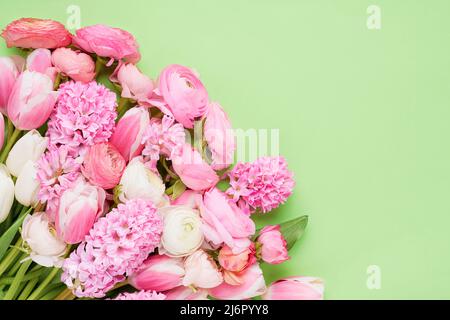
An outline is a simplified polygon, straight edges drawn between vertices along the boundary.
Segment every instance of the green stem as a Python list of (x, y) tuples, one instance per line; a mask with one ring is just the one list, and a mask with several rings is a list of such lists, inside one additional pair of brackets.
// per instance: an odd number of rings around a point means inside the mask
[(60, 85), (61, 81), (62, 77), (61, 79), (61, 74), (59, 73), (58, 72), (55, 80), (54, 83), (54, 91), (57, 91)]
[(118, 116), (117, 118), (118, 120), (123, 117), (123, 116), (126, 112), (128, 108), (127, 107), (129, 103), (129, 100), (130, 99), (121, 97), (119, 100), (117, 110)]
[(97, 55), (95, 66), (95, 77), (97, 77), (100, 73), (104, 65), (105, 65), (105, 61), (101, 58), (98, 56)]
[(55, 300), (55, 299), (61, 292), (61, 291), (64, 287), (60, 285), (58, 287), (52, 290), (51, 290), (39, 298), (39, 300)]
[[(40, 275), (41, 275), (43, 270), (39, 269), (26, 274), (23, 278), (22, 281), (27, 281), (32, 280), (36, 278), (38, 279)], [(0, 279), (0, 285), (8, 285), (12, 283), (16, 277), (12, 276), (11, 277), (7, 277)]]
[(56, 275), (60, 269), (55, 267), (54, 267), (47, 277), (44, 280), (33, 293), (29, 296), (27, 300), (36, 300), (40, 294), (45, 288), (53, 279)]
[(20, 237), (19, 239), (14, 246), (14, 247), (10, 248), (9, 251), (8, 255), (4, 258), (0, 264), (0, 276), (7, 270), (10, 264), (14, 261), (21, 251), (15, 247), (20, 247), (22, 240)]
[(2, 151), (0, 155), (0, 163), (4, 163), (10, 151), (20, 135), (21, 131), (19, 129), (15, 128), (14, 132), (13, 132), (11, 137), (7, 142), (7, 143)]
[(8, 117), (7, 119), (7, 140), (11, 140), (10, 139), (14, 130), (14, 126), (12, 122)]
[(21, 264), (20, 262), (28, 256), (28, 254), (27, 253), (23, 253), (17, 260), (15, 264), (11, 267), (7, 274), (10, 277), (16, 274), (17, 270), (19, 269)]
[(173, 172), (173, 171), (169, 169), (165, 158), (163, 156), (161, 159), (161, 162), (164, 168), (171, 178), (176, 179), (174, 180), (178, 180), (179, 179), (178, 175)]
[(32, 262), (32, 260), (26, 260), (21, 266), (13, 282), (9, 288), (5, 296), (4, 295), (4, 300), (12, 300), (16, 295), (16, 293), (28, 268)]
[(26, 286), (22, 291), (17, 300), (26, 300), (29, 295), (32, 291), (38, 282), (39, 280), (39, 278), (35, 278), (31, 280), (30, 280)]

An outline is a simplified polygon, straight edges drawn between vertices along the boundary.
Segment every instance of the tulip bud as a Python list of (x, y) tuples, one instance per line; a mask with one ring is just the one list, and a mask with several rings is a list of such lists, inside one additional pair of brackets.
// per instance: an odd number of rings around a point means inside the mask
[(8, 169), (12, 175), (18, 177), (22, 170), (25, 165), (28, 161), (37, 162), (45, 151), (47, 147), (48, 143), (48, 138), (41, 136), (37, 130), (31, 130), (21, 138), (18, 140), (9, 153), (6, 162)]
[(261, 230), (257, 240), (261, 245), (261, 249), (260, 253), (262, 260), (270, 264), (278, 264), (283, 262), (289, 259), (286, 241), (280, 231), (280, 225), (274, 226), (266, 226)]
[(222, 275), (219, 271), (215, 262), (206, 252), (202, 250), (198, 250), (187, 258), (185, 261), (185, 276), (183, 280), (183, 286), (192, 286), (207, 289), (216, 287), (220, 285), (223, 281)]
[(266, 293), (261, 297), (265, 300), (323, 300), (324, 288), (324, 284), (322, 280), (318, 278), (310, 277), (290, 277), (288, 278), (282, 279), (275, 282), (270, 285)]
[(185, 274), (183, 260), (179, 258), (172, 258), (165, 255), (153, 255), (148, 258), (137, 271), (128, 278), (131, 285), (140, 290), (152, 290), (160, 292), (172, 289), (182, 285), (182, 280)]
[(53, 90), (53, 83), (50, 77), (44, 74), (26, 70), (17, 79), (10, 96), (8, 102), (7, 112), (10, 119), (16, 127), (21, 130), (30, 130), (38, 128), (46, 122), (53, 110), (57, 97), (57, 92)]
[(38, 198), (37, 196), (40, 188), (40, 184), (37, 178), (37, 174), (36, 163), (30, 160), (26, 162), (17, 178), (15, 186), (15, 196), (17, 201), (21, 204), (27, 207), (32, 206), (34, 207), (38, 202)]
[(44, 74), (48, 76), (54, 83), (57, 73), (56, 69), (52, 65), (51, 58), (51, 54), (50, 50), (46, 49), (37, 49), (30, 53), (30, 54), (27, 58), (26, 62), (27, 70)]
[(58, 236), (67, 243), (74, 244), (81, 242), (89, 232), (96, 221), (103, 214), (106, 196), (105, 191), (101, 188), (92, 185), (84, 181), (84, 179), (79, 179), (71, 188), (64, 191), (61, 196), (55, 222)]
[(148, 110), (142, 107), (134, 107), (126, 112), (117, 124), (114, 132), (110, 140), (110, 141), (119, 151), (125, 160), (129, 161), (141, 153), (144, 147), (141, 143), (143, 134), (150, 122), (150, 118)]
[(95, 76), (95, 64), (92, 58), (88, 55), (84, 53), (75, 51), (69, 48), (58, 48), (53, 52), (52, 57), (52, 62), (57, 70), (62, 73), (76, 81), (80, 81), (85, 83), (89, 82), (93, 80)]
[(15, 82), (19, 74), (19, 71), (17, 67), (12, 58), (6, 57), (0, 57), (0, 112), (6, 115), (7, 113), (7, 106), (9, 97)]
[(174, 289), (164, 292), (166, 296), (166, 300), (207, 300), (208, 295), (208, 291), (204, 289), (197, 289), (193, 290), (193, 289), (189, 287), (180, 286)]
[(161, 241), (160, 253), (165, 253), (170, 256), (179, 257), (190, 255), (198, 249), (202, 245), (204, 237), (203, 238), (202, 223), (198, 211), (184, 206), (168, 206), (160, 209), (159, 213), (163, 220), (164, 226)]
[(42, 212), (39, 212), (25, 218), (22, 225), (22, 238), (29, 248), (30, 252), (30, 258), (36, 263), (45, 267), (60, 266), (63, 261), (63, 257), (66, 251), (66, 245), (62, 240), (58, 238), (46, 214)]
[(8, 216), (14, 201), (14, 184), (11, 178), (5, 165), (0, 164), (0, 223), (4, 221)]
[(161, 178), (155, 173), (146, 167), (140, 158), (134, 158), (128, 165), (124, 171), (120, 181), (120, 188), (119, 199), (123, 202), (133, 199), (141, 199), (150, 200), (157, 206), (163, 201), (163, 197), (165, 190), (165, 186)]
[(122, 91), (121, 96), (125, 98), (129, 98), (139, 102), (145, 102), (149, 100), (152, 96), (154, 87), (153, 82), (151, 79), (139, 71), (139, 70), (134, 64), (128, 63), (130, 64), (123, 64), (119, 69), (117, 73), (117, 79), (113, 79), (122, 85)]

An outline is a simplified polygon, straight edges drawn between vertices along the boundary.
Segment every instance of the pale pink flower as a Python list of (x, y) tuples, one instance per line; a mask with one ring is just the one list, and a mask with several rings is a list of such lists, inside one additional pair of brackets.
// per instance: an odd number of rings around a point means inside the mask
[(72, 42), (70, 33), (65, 29), (64, 25), (56, 21), (33, 18), (21, 18), (23, 19), (16, 20), (9, 24), (3, 32), (1, 36), (5, 39), (8, 47), (35, 48), (46, 48), (51, 49), (68, 46)]
[(165, 295), (161, 293), (157, 293), (156, 291), (149, 291), (141, 290), (141, 291), (130, 293), (125, 292), (120, 294), (114, 299), (112, 300), (165, 300), (166, 296)]
[(4, 123), (4, 119), (3, 114), (0, 113), (0, 150), (2, 149), (4, 141), (5, 128)]
[(275, 282), (270, 285), (266, 293), (262, 297), (262, 299), (267, 300), (323, 300), (324, 292), (324, 283), (321, 279), (312, 277), (287, 277), (289, 278), (282, 279)]
[(283, 262), (289, 259), (288, 251), (287, 247), (287, 243), (280, 231), (280, 225), (276, 225), (274, 226), (266, 226), (261, 230), (257, 240), (261, 245), (261, 256), (262, 260), (270, 264), (278, 264)]
[(102, 297), (117, 284), (136, 271), (159, 244), (162, 231), (162, 222), (152, 202), (136, 199), (119, 205), (104, 217), (100, 218), (94, 225), (84, 242), (65, 260), (63, 267), (62, 281), (79, 297)]
[(54, 82), (57, 74), (57, 70), (53, 67), (51, 59), (51, 51), (47, 49), (36, 49), (27, 56), (26, 63), (27, 70), (41, 73), (46, 75)]
[(124, 98), (128, 98), (136, 101), (140, 103), (148, 104), (153, 94), (154, 86), (153, 81), (149, 77), (144, 74), (132, 63), (122, 64), (114, 73), (110, 79), (114, 82), (119, 83), (122, 88), (121, 96)]
[(104, 86), (94, 81), (86, 84), (81, 82), (76, 82), (70, 81), (61, 85), (59, 89), (59, 95), (55, 110), (51, 116), (49, 121), (47, 134), (52, 144), (56, 144), (67, 145), (72, 151), (76, 155), (85, 153), (87, 148), (95, 144), (108, 141), (113, 132), (117, 115), (116, 108), (116, 95)]
[(73, 44), (76, 46), (89, 53), (94, 53), (102, 57), (107, 57), (111, 59), (108, 65), (112, 64), (114, 60), (123, 60), (126, 62), (137, 63), (140, 59), (139, 47), (134, 37), (127, 31), (118, 28), (114, 28), (104, 25), (98, 24), (91, 26), (85, 27), (77, 30), (75, 36), (73, 36)]
[(205, 289), (197, 289), (193, 290), (191, 287), (179, 286), (179, 287), (163, 292), (166, 296), (166, 300), (207, 300), (208, 295), (208, 291)]
[(56, 69), (64, 75), (76, 81), (87, 83), (93, 80), (95, 76), (95, 64), (92, 58), (87, 54), (80, 52), (75, 51), (69, 48), (57, 48), (52, 54), (51, 58), (52, 62)]
[(9, 57), (0, 57), (0, 112), (5, 115), (7, 115), (7, 106), (10, 95), (16, 80), (20, 73), (18, 68), (13, 59)]
[(287, 163), (283, 157), (262, 157), (251, 163), (238, 163), (229, 174), (231, 187), (227, 190), (227, 194), (231, 195), (234, 201), (239, 203), (246, 207), (252, 212), (260, 210), (264, 213), (271, 211), (286, 201), (291, 194), (295, 184), (292, 172), (288, 171)]
[(256, 262), (255, 251), (255, 246), (253, 242), (248, 246), (250, 247), (244, 249), (240, 252), (234, 253), (231, 248), (225, 245), (219, 250), (218, 260), (221, 266), (226, 270), (233, 272), (240, 272), (244, 270)]
[(219, 271), (217, 266), (215, 262), (206, 252), (202, 250), (198, 250), (191, 255), (187, 257), (184, 263), (185, 275), (182, 282), (184, 286), (192, 286), (200, 288), (207, 289), (216, 287), (222, 283), (223, 279), (222, 275)]

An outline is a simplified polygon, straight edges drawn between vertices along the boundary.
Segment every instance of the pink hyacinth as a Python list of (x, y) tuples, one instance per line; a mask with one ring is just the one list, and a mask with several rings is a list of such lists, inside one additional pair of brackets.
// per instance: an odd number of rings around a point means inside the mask
[(293, 174), (288, 169), (286, 160), (282, 157), (262, 157), (251, 163), (238, 163), (229, 174), (231, 187), (227, 190), (227, 194), (231, 195), (234, 201), (242, 205), (252, 213), (258, 210), (266, 213), (276, 208), (285, 201), (290, 196), (295, 185), (293, 178)]
[(119, 294), (114, 300), (165, 300), (166, 298), (165, 294), (154, 292), (156, 291), (148, 291), (142, 290), (137, 292), (131, 293), (127, 293), (127, 292)]
[(104, 217), (99, 219), (94, 225), (82, 244), (65, 261), (63, 267), (62, 281), (79, 297), (102, 297), (117, 284), (136, 271), (159, 244), (163, 226), (155, 207), (152, 202), (138, 199), (121, 204)]
[(59, 205), (59, 200), (63, 192), (71, 187), (80, 175), (80, 164), (69, 154), (69, 150), (64, 145), (58, 148), (54, 146), (50, 146), (48, 151), (41, 157), (37, 164), (37, 179), (40, 184), (38, 198), (41, 203), (47, 202), (47, 212), (53, 220)]
[(165, 115), (162, 120), (156, 119), (152, 119), (143, 136), (142, 143), (145, 147), (142, 153), (148, 160), (155, 161), (159, 160), (160, 154), (165, 155), (168, 159), (172, 159), (175, 156), (180, 154), (185, 142), (185, 134), (183, 126), (175, 121), (171, 116)]
[(86, 83), (70, 81), (61, 85), (59, 89), (59, 95), (55, 110), (51, 116), (48, 125), (48, 130), (47, 134), (52, 144), (60, 144), (69, 146), (74, 154), (83, 154), (88, 146), (108, 141), (113, 132), (117, 115), (116, 108), (116, 95), (104, 86), (95, 82)]

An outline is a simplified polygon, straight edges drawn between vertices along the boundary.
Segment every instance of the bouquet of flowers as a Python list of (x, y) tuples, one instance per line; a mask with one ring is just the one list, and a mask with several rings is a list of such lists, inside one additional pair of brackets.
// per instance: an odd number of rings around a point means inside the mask
[(266, 286), (260, 263), (279, 264), (289, 259), (288, 251), (303, 233), (307, 223), (307, 216), (257, 230), (251, 216), (267, 213), (285, 202), (294, 188), (293, 176), (283, 157), (263, 157), (249, 163), (238, 163), (233, 167), (236, 145), (231, 123), (220, 104), (210, 101), (207, 91), (194, 70), (180, 65), (171, 65), (162, 70), (156, 82), (143, 74), (136, 65), (141, 58), (136, 40), (127, 31), (102, 25), (83, 27), (71, 35), (59, 21), (26, 18), (11, 22), (2, 33), (8, 47), (22, 48), (22, 56), (0, 57), (0, 299), (138, 299), (142, 300), (207, 299), (248, 299), (260, 296), (264, 299), (322, 299), (324, 286), (320, 279), (311, 277), (290, 277)]

